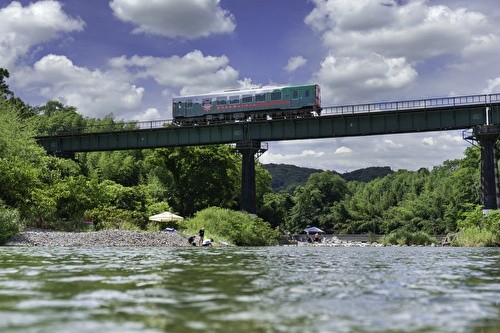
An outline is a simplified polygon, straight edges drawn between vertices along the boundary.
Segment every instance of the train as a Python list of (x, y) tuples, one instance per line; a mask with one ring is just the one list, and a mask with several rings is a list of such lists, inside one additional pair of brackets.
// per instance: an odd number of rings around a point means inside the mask
[(311, 117), (315, 114), (319, 115), (321, 111), (321, 101), (320, 88), (318, 84), (299, 85), (278, 87), (262, 87), (243, 90), (233, 90), (188, 96), (174, 97), (172, 101), (173, 121), (178, 126), (245, 121), (259, 121), (275, 119), (283, 119), (303, 117)]

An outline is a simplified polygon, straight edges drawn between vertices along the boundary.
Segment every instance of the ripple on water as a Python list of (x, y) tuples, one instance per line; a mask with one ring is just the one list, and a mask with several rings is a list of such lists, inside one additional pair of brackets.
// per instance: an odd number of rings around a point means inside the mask
[(349, 248), (278, 247), (274, 248), (70, 248), (0, 248), (0, 332), (67, 332), (77, 329), (82, 332), (175, 332), (198, 331), (263, 332), (477, 332), (484, 328), (500, 329), (500, 251), (493, 249), (396, 248)]

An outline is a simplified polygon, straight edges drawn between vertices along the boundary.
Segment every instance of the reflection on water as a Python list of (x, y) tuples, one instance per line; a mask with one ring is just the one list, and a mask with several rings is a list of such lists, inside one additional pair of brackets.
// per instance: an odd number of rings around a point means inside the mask
[(212, 332), (496, 332), (500, 332), (500, 249), (431, 248), (330, 248), (320, 247), (211, 248), (30, 248), (0, 247), (0, 332)]

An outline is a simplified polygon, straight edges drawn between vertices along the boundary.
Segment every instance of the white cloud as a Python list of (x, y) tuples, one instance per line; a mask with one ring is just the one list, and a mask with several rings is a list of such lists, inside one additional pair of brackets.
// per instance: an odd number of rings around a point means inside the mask
[[(396, 1), (392, 0), (379, 2), (371, 0), (313, 0), (315, 8), (303, 21), (319, 34), (329, 53), (325, 58), (319, 71), (311, 78), (322, 85), (325, 102), (345, 103), (362, 102), (391, 98), (396, 95), (405, 95), (419, 79), (418, 70), (425, 69), (433, 73), (434, 82), (448, 82), (449, 86), (454, 85), (463, 89), (460, 82), (452, 79), (457, 71), (467, 72), (469, 79), (480, 75), (478, 69), (497, 68), (496, 56), (500, 50), (500, 29), (494, 18), (478, 11), (469, 10), (463, 7), (452, 7), (423, 0)], [(435, 93), (431, 84), (427, 83), (419, 86), (419, 90)]]
[(320, 157), (324, 155), (324, 152), (316, 152), (312, 150), (304, 150), (300, 156), (303, 157)]
[(488, 86), (484, 91), (484, 93), (491, 93), (500, 91), (500, 77), (498, 77), (494, 79), (487, 80)]
[(26, 68), (14, 74), (13, 79), (21, 86), (38, 90), (39, 94), (49, 99), (59, 100), (65, 104), (77, 107), (79, 112), (90, 117), (101, 117), (110, 113), (119, 114), (134, 113), (141, 108), (141, 100), (145, 89), (128, 83), (129, 77), (126, 73), (117, 71), (103, 72), (97, 69), (93, 71), (83, 67), (75, 66), (71, 60), (64, 56), (50, 54), (35, 63), (33, 68)]
[(376, 96), (382, 92), (386, 92), (410, 87), (418, 76), (416, 70), (407, 63), (404, 58), (386, 58), (380, 55), (372, 54), (363, 58), (351, 58), (349, 57), (337, 58), (332, 55), (327, 56), (321, 64), (321, 69), (314, 76), (313, 80), (322, 84), (322, 89), (323, 99), (332, 102), (337, 102), (347, 100), (373, 100)]
[(428, 138), (424, 138), (422, 141), (423, 145), (428, 146), (435, 146), (437, 143), (435, 139), (436, 138), (430, 137)]
[(352, 149), (351, 149), (347, 147), (343, 146), (335, 150), (334, 154), (348, 154), (353, 153)]
[(302, 67), (309, 61), (301, 56), (296, 56), (298, 57), (293, 57), (289, 59), (287, 66), (284, 67), (285, 70), (289, 72), (292, 72), (296, 70), (301, 67)]
[(162, 117), (162, 116), (157, 108), (149, 108), (144, 112), (140, 113), (132, 117), (132, 119), (139, 121), (149, 121), (161, 119), (163, 120), (166, 117)]
[(387, 57), (404, 57), (410, 62), (418, 62), (438, 55), (461, 52), (470, 45), (487, 36), (491, 32), (492, 24), (484, 14), (461, 8), (454, 10), (442, 5), (431, 6), (428, 1), (422, 0), (409, 1), (404, 5), (395, 4), (388, 6), (383, 3), (370, 0), (351, 1), (347, 0), (314, 0), (317, 7), (306, 17), (305, 22), (322, 34), (323, 41), (326, 46), (333, 49), (340, 55), (361, 55), (373, 52), (381, 54)]
[(449, 134), (452, 132), (442, 132), (432, 136), (426, 137), (421, 140), (423, 146), (428, 149), (432, 149), (435, 151), (449, 151), (454, 148), (459, 147), (463, 145), (464, 140), (462, 136), (457, 134), (453, 135)]
[(165, 58), (147, 56), (147, 57), (134, 56), (130, 58), (122, 57), (110, 59), (110, 65), (115, 68), (120, 69), (128, 68), (135, 70), (137, 78), (144, 78), (151, 77), (158, 83), (165, 86), (169, 86), (181, 88), (181, 94), (185, 95), (224, 89), (246, 87), (251, 86), (251, 79), (246, 79), (242, 81), (238, 80), (239, 76), (239, 72), (227, 65), (230, 60), (225, 56), (216, 57), (210, 56), (204, 56), (201, 51), (195, 50), (182, 57), (176, 56)]
[[(303, 165), (304, 161), (307, 161), (312, 164), (315, 164), (319, 161), (317, 160), (326, 154), (323, 152), (317, 152), (313, 150), (309, 149), (305, 149), (298, 153), (293, 152), (293, 150), (285, 149), (288, 153), (286, 154), (274, 154), (270, 150), (259, 159), (263, 163), (276, 163)], [(308, 146), (310, 144), (304, 145), (304, 142), (298, 141), (293, 142), (299, 142), (300, 147)], [(285, 142), (279, 142), (281, 143), (286, 146), (288, 144)], [(295, 161), (302, 161), (302, 163), (296, 164)], [(290, 149), (292, 147), (289, 145)]]
[(136, 33), (150, 33), (157, 34), (169, 37), (182, 37), (190, 39), (209, 36), (214, 33), (229, 33), (234, 31), (236, 25), (233, 15), (228, 11), (221, 8), (220, 4), (220, 0), (162, 0), (148, 1), (126, 0), (114, 0), (110, 2), (110, 6), (116, 17), (123, 21), (132, 23), (138, 26), (133, 32)]
[(65, 14), (62, 10), (59, 2), (51, 0), (34, 2), (23, 8), (20, 2), (14, 1), (5, 7), (0, 9), (0, 67), (11, 69), (15, 66), (17, 60), (28, 53), (32, 47), (59, 37), (61, 32), (82, 31), (85, 23), (80, 19), (74, 19)]

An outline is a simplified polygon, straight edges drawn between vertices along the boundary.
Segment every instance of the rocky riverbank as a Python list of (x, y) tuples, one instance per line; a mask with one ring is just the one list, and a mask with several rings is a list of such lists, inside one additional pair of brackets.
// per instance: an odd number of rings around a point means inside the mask
[[(29, 229), (10, 239), (3, 245), (8, 246), (61, 246), (65, 247), (80, 246), (87, 246), (104, 247), (108, 246), (123, 247), (181, 247), (190, 246), (187, 241), (187, 238), (176, 232), (148, 232), (124, 230), (108, 230), (92, 232), (62, 232), (38, 229)], [(345, 241), (334, 236), (320, 243), (312, 243), (298, 242), (291, 238), (285, 243), (279, 244), (285, 246), (319, 246), (342, 247), (382, 247), (382, 244), (375, 242)], [(430, 246), (438, 246), (434, 244)]]
[(185, 237), (176, 232), (168, 232), (164, 231), (158, 232), (145, 232), (125, 230), (108, 230), (92, 232), (62, 232), (48, 230), (32, 229), (22, 232), (9, 240), (3, 245), (8, 246), (64, 246), (68, 247), (75, 246), (94, 246), (98, 247), (105, 246), (128, 247), (149, 247), (158, 246), (173, 247), (190, 246)]
[[(334, 236), (334, 237), (328, 239), (322, 242), (315, 242), (311, 243), (303, 242), (296, 242), (292, 244), (284, 245), (285, 246), (317, 246), (338, 247), (376, 247), (393, 246), (397, 247), (406, 246), (408, 245), (384, 245), (380, 243), (376, 242), (368, 242), (352, 241), (348, 241), (342, 240)], [(431, 247), (440, 246), (435, 244), (430, 244)], [(411, 246), (416, 246), (415, 244)]]

